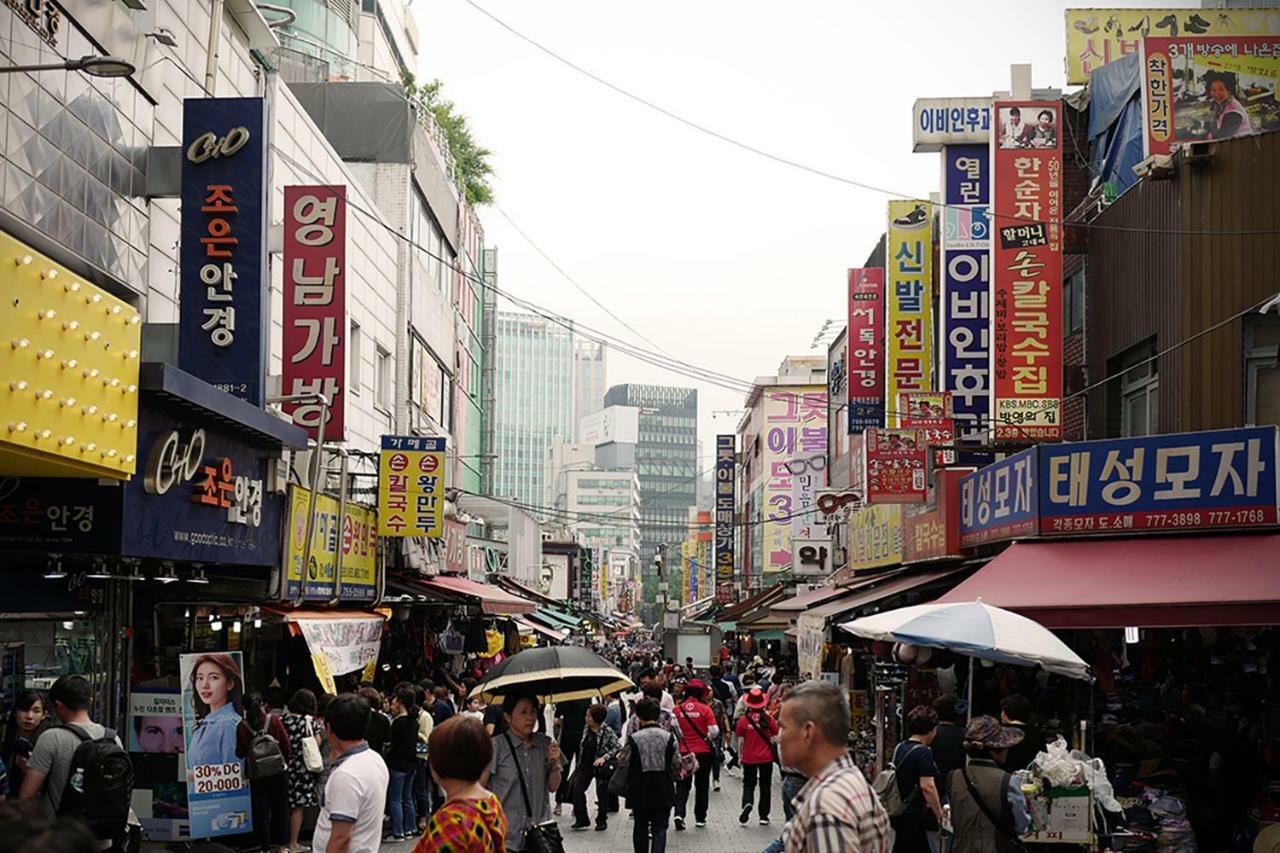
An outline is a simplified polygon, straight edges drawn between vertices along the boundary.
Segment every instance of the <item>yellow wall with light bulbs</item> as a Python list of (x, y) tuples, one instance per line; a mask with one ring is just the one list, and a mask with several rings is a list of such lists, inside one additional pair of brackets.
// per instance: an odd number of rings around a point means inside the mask
[(0, 475), (129, 479), (136, 471), (138, 394), (142, 318), (136, 309), (0, 231)]

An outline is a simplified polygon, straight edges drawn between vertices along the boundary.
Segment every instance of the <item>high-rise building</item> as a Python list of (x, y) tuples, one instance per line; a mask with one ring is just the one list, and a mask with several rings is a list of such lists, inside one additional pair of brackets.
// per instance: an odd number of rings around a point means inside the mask
[(574, 340), (570, 329), (537, 315), (499, 311), (496, 320), (495, 392), (496, 396), (493, 491), (495, 496), (514, 499), (536, 507), (545, 499), (545, 480), (550, 448), (556, 436), (566, 437), (574, 434)]
[(578, 429), (573, 437), (574, 441), (582, 441), (581, 426), (583, 419), (601, 410), (605, 406), (603, 401), (606, 384), (606, 350), (603, 343), (579, 338), (574, 342), (574, 416)]
[(692, 389), (640, 384), (624, 384), (611, 387), (605, 395), (605, 406), (629, 406), (639, 408), (639, 434), (635, 452), (636, 468), (640, 483), (642, 592), (646, 605), (645, 617), (649, 622), (656, 618), (653, 606), (658, 582), (653, 560), (662, 545), (668, 546), (666, 565), (678, 564), (680, 543), (685, 538), (689, 509), (696, 504), (698, 474), (697, 441), (697, 391)]

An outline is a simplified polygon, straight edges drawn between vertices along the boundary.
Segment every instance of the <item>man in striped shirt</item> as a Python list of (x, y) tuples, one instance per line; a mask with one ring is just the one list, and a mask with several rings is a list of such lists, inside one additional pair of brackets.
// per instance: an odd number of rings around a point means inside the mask
[(827, 682), (809, 681), (794, 688), (781, 708), (778, 740), (782, 764), (794, 767), (809, 778), (794, 800), (795, 812), (784, 833), (785, 853), (887, 853), (890, 819), (847, 750), (850, 721), (850, 712), (846, 694), (836, 685)]

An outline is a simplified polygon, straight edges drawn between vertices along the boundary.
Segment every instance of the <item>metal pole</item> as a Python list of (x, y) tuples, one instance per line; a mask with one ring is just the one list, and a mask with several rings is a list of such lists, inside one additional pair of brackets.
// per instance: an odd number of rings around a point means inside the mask
[(319, 480), (323, 451), (325, 429), (329, 413), (327, 402), (325, 403), (317, 429), (317, 438), (311, 467), (310, 488), (303, 561), (299, 589), (299, 597), (295, 604), (300, 603), (303, 597), (306, 577), (312, 556), (317, 496), (320, 486)]
[(223, 0), (212, 0), (210, 16), (210, 32), (207, 44), (207, 51), (204, 90), (209, 97), (214, 97), (217, 67), (217, 60), (219, 47), (224, 6)]
[(973, 716), (973, 697), (974, 675), (974, 658), (969, 656), (969, 672), (967, 686), (967, 721), (971, 721)]
[(333, 607), (339, 603), (341, 596), (343, 555), (343, 542), (345, 511), (347, 506), (349, 455), (346, 449), (341, 449), (339, 453), (341, 458), (338, 519), (338, 535), (334, 568), (334, 593), (329, 603)]

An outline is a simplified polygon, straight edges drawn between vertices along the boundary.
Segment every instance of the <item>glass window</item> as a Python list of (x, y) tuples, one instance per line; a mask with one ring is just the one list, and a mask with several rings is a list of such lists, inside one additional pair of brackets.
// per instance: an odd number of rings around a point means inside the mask
[(389, 410), (390, 406), (392, 379), (392, 373), (391, 354), (380, 345), (376, 348), (375, 401), (376, 406), (384, 410)]
[(1064, 291), (1066, 328), (1070, 335), (1084, 330), (1085, 290), (1086, 276), (1083, 268), (1071, 276)]
[(1280, 424), (1280, 327), (1280, 318), (1270, 315), (1246, 317), (1245, 334), (1245, 423), (1255, 425)]
[(1120, 368), (1124, 372), (1120, 379), (1121, 435), (1126, 437), (1152, 435), (1158, 433), (1158, 403), (1159, 379), (1154, 344), (1149, 344), (1138, 348), (1121, 359)]
[(362, 332), (359, 323), (353, 320), (350, 324), (349, 345), (349, 367), (348, 388), (351, 394), (358, 395), (360, 391), (362, 379), (361, 374), (361, 366)]

